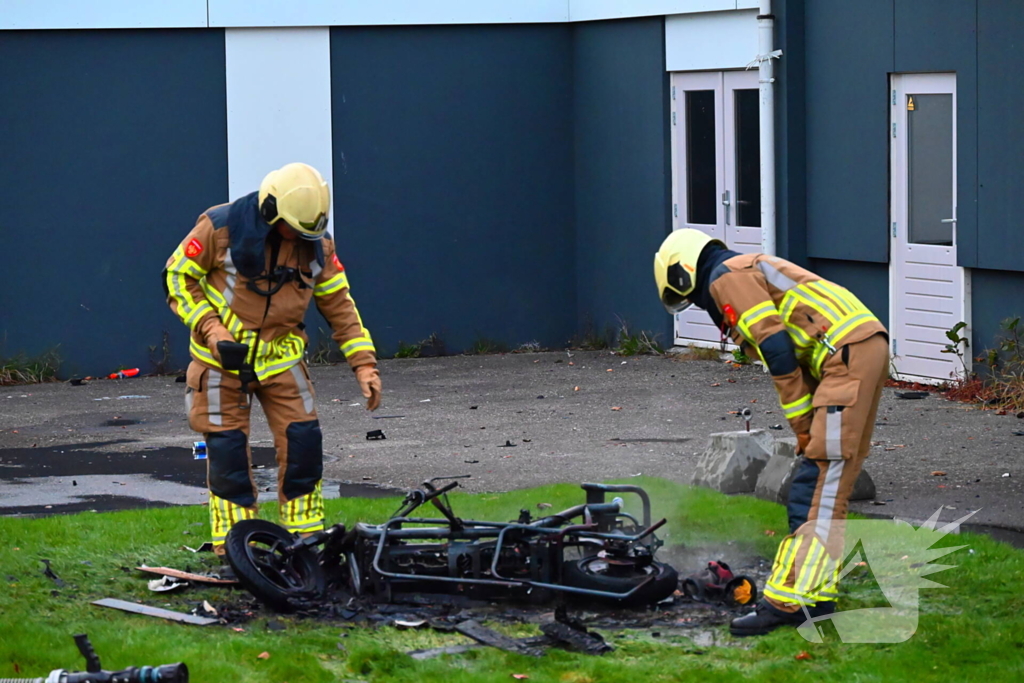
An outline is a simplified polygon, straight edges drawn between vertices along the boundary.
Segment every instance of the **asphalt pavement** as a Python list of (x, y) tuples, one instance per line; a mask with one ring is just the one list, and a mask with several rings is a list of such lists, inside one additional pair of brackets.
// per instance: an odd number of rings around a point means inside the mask
[[(384, 401), (377, 413), (368, 413), (350, 370), (345, 366), (312, 368), (324, 436), (326, 491), (334, 495), (378, 495), (440, 475), (471, 474), (462, 484), (471, 491), (503, 491), (555, 482), (578, 482), (648, 475), (688, 482), (711, 433), (744, 428), (736, 413), (746, 407), (754, 409), (753, 428), (785, 427), (772, 435), (788, 435), (770, 378), (757, 367), (736, 368), (721, 362), (645, 356), (625, 358), (606, 352), (556, 352), (381, 361)], [(191, 458), (191, 442), (199, 438), (187, 428), (182, 385), (169, 377), (93, 381), (83, 386), (55, 384), (0, 388), (0, 514), (39, 514), (205, 502), (204, 463)], [(1024, 435), (1024, 420), (950, 402), (934, 394), (923, 400), (898, 400), (893, 389), (885, 390), (867, 468), (877, 487), (876, 501), (854, 503), (853, 510), (920, 521), (941, 507), (944, 521), (978, 510), (971, 523), (1024, 531)], [(265, 500), (275, 498), (276, 472), (270, 434), (260, 409), (255, 408), (251, 435), (258, 484)], [(382, 430), (384, 440), (366, 440), (371, 430)]]

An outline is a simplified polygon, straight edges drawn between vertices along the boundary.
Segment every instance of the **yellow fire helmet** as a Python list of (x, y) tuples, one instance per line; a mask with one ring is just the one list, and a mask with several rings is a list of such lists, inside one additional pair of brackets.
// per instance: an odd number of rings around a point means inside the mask
[(268, 174), (260, 185), (258, 198), (260, 214), (271, 225), (282, 219), (304, 239), (320, 240), (326, 233), (330, 203), (330, 192), (327, 183), (316, 169), (304, 163), (290, 163)]
[(654, 259), (654, 274), (660, 300), (670, 314), (681, 313), (693, 304), (687, 298), (693, 291), (696, 285), (698, 260), (705, 246), (713, 241), (725, 247), (724, 243), (696, 229), (681, 229), (673, 232), (664, 240)]

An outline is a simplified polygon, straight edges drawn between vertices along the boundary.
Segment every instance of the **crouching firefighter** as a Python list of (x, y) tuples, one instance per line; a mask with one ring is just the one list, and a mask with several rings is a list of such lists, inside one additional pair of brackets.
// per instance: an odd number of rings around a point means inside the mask
[(167, 262), (163, 277), (170, 307), (191, 330), (190, 349), (192, 360), (187, 373), (186, 401), (191, 429), (203, 434), (207, 444), (209, 504), (214, 549), (221, 555), (228, 529), (239, 520), (256, 517), (257, 489), (251, 474), (249, 442), (251, 397), (259, 399), (274, 438), (278, 468), (278, 498), (281, 523), (296, 534), (324, 529), (321, 483), (323, 465), (321, 429), (314, 405), (314, 391), (303, 356), (307, 342), (302, 320), (312, 299), (328, 322), (372, 411), (380, 404), (381, 386), (373, 343), (350, 296), (348, 279), (328, 230), (329, 187), (315, 168), (296, 162), (268, 174), (256, 192), (204, 212)]
[(731, 632), (736, 635), (761, 635), (783, 625), (799, 625), (807, 619), (831, 614), (835, 607), (849, 496), (870, 448), (876, 412), (889, 365), (887, 332), (879, 320), (849, 291), (783, 259), (762, 254), (740, 255), (698, 230), (684, 229), (673, 232), (663, 243), (654, 260), (655, 277), (662, 304), (674, 315), (694, 304), (707, 311), (716, 325), (752, 357), (761, 358), (772, 376), (783, 411), (797, 437), (798, 453), (803, 456), (794, 473), (788, 501), (789, 535), (781, 542), (761, 601), (754, 612), (731, 621)]

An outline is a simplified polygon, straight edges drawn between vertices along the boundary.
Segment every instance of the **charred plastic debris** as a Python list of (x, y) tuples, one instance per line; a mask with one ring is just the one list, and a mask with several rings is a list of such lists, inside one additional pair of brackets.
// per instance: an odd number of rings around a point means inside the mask
[[(398, 510), (382, 524), (357, 523), (351, 530), (341, 523), (301, 538), (266, 520), (245, 520), (234, 524), (225, 542), (226, 556), (237, 582), (263, 604), (277, 612), (356, 625), (430, 629), (464, 634), (476, 644), (409, 653), (421, 659), (484, 645), (537, 657), (550, 645), (590, 654), (601, 654), (613, 648), (591, 628), (621, 629), (684, 630), (726, 623), (736, 608), (753, 603), (758, 595), (753, 578), (734, 575), (726, 564), (714, 561), (704, 570), (681, 581), (675, 568), (654, 558), (663, 541), (654, 534), (667, 520), (652, 521), (649, 495), (640, 486), (583, 483), (585, 502), (537, 519), (525, 508), (513, 523), (464, 519), (455, 515), (447, 496), (463, 477), (438, 477), (410, 490)], [(213, 606), (205, 602), (193, 614), (225, 624), (251, 620), (259, 604)], [(482, 625), (482, 621), (538, 624), (543, 636), (514, 640)], [(229, 579), (211, 580), (163, 568), (139, 567), (145, 571), (213, 585), (228, 585)], [(611, 494), (635, 495), (642, 505), (640, 518), (625, 511), (623, 498)]]

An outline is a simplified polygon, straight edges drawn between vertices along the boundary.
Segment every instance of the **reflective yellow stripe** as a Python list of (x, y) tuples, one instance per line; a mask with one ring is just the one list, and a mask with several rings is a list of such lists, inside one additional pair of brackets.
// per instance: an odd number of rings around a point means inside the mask
[(784, 539), (777, 552), (775, 560), (775, 564), (770, 582), (783, 583), (788, 575), (793, 563), (797, 551), (802, 543), (803, 537), (798, 536)]
[(352, 308), (359, 323), (363, 338), (370, 341), (371, 345), (370, 350), (375, 352), (375, 350), (372, 346), (372, 338), (369, 331), (366, 329), (354, 300), (351, 295), (350, 290), (346, 295), (352, 304)]
[(803, 329), (795, 325), (787, 323), (786, 328), (798, 349), (805, 351), (811, 347), (815, 342)]
[(844, 313), (848, 314), (857, 310), (862, 307), (852, 296), (850, 296), (848, 291), (841, 287), (825, 281), (817, 281), (807, 285), (821, 295), (827, 296), (835, 301), (845, 308)]
[(239, 520), (256, 518), (256, 508), (248, 508), (240, 506), (218, 497), (211, 492), (209, 496), (209, 505), (211, 525), (211, 533), (213, 544), (223, 544), (232, 525)]
[(366, 351), (375, 352), (375, 348), (372, 340), (367, 337), (358, 337), (341, 344), (340, 348), (347, 359), (359, 351)]
[(768, 300), (760, 303), (747, 310), (741, 315), (737, 325), (738, 329), (747, 341), (756, 346), (756, 341), (751, 332), (750, 327), (757, 322), (772, 315), (777, 315), (778, 311), (772, 301)]
[(183, 319), (185, 323), (192, 329), (194, 329), (195, 325), (204, 317), (208, 314), (214, 314), (214, 309), (208, 302), (202, 301), (189, 312)]
[(287, 370), (301, 361), (305, 348), (305, 343), (301, 337), (293, 333), (289, 333), (268, 343), (261, 344), (260, 353), (256, 360), (254, 368), (256, 375), (261, 380)]
[(750, 326), (773, 314), (778, 314), (778, 311), (773, 301), (769, 300), (759, 304), (744, 312), (740, 319)]
[(798, 287), (797, 289), (792, 290), (793, 297), (819, 313), (831, 323), (834, 324), (842, 316), (832, 306), (823, 300), (805, 290), (801, 291)]
[(216, 360), (208, 348), (202, 345), (194, 339), (190, 339), (190, 352), (194, 357), (215, 367), (219, 368), (222, 366)]
[(814, 604), (816, 601), (813, 596), (803, 595), (799, 593), (780, 585), (775, 585), (769, 582), (764, 589), (765, 596), (781, 602), (803, 604)]
[(818, 343), (813, 352), (810, 369), (812, 376), (816, 379), (821, 379), (821, 368), (830, 351), (824, 344)]
[(314, 287), (314, 296), (324, 296), (348, 287), (349, 285), (346, 274), (342, 272)]
[(813, 580), (817, 577), (823, 567), (823, 563), (827, 558), (824, 552), (824, 548), (817, 538), (812, 538), (811, 545), (800, 569), (799, 575), (795, 584), (795, 592), (806, 595), (816, 590), (818, 586), (812, 584)]
[(837, 313), (840, 319), (851, 312), (851, 308), (840, 296), (821, 287), (819, 282), (813, 282), (806, 285), (806, 292), (811, 293), (821, 302), (829, 307)]
[(806, 395), (795, 401), (787, 404), (782, 404), (782, 408), (787, 419), (792, 419), (808, 413), (813, 410), (811, 393)]
[(226, 306), (227, 304), (221, 293), (208, 282), (205, 278), (199, 282), (203, 291), (209, 301), (219, 310)]
[[(832, 326), (827, 333), (829, 342), (834, 348), (861, 325), (878, 319), (869, 311), (865, 310), (864, 312), (856, 312), (847, 316), (838, 323)], [(820, 341), (814, 352), (811, 365), (811, 372), (815, 378), (820, 379), (822, 366), (831, 351)]]
[(324, 526), (324, 508), (322, 492), (322, 482), (318, 482), (312, 492), (289, 501), (280, 508), (281, 524), (294, 533), (307, 533), (322, 530)]
[(207, 298), (214, 306), (217, 314), (226, 328), (237, 340), (245, 325), (242, 322), (232, 310), (221, 293), (212, 286), (206, 279), (200, 281), (203, 291)]
[(868, 311), (855, 313), (829, 330), (828, 334), (831, 343), (835, 345), (841, 342), (842, 340), (863, 323), (871, 321), (877, 321), (876, 317)]

